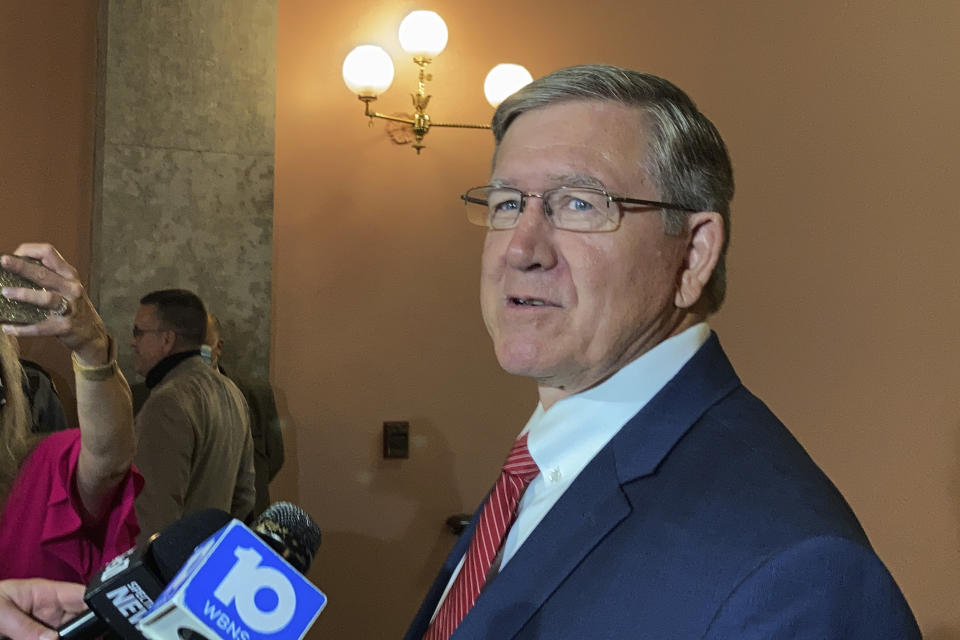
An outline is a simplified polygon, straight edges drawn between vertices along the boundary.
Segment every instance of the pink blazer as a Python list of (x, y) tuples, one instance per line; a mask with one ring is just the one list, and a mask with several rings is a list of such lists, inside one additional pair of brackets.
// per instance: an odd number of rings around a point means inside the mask
[(114, 557), (133, 546), (139, 529), (134, 509), (134, 499), (143, 487), (143, 480), (136, 468), (131, 468), (117, 489), (112, 507), (102, 522), (85, 526), (81, 515), (83, 511), (75, 491), (75, 472), (81, 446), (80, 429), (69, 429), (48, 435), (28, 457), (18, 474), (0, 518), (0, 579), (37, 577), (86, 583), (95, 572)]

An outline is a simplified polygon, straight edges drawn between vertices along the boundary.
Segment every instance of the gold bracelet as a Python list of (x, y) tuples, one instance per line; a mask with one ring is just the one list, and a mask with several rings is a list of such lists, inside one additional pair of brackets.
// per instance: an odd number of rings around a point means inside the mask
[(109, 360), (107, 364), (95, 366), (89, 366), (81, 363), (75, 351), (71, 355), (74, 374), (77, 378), (92, 381), (102, 381), (107, 379), (116, 375), (119, 370), (116, 359), (116, 347), (112, 337), (108, 335), (108, 354)]

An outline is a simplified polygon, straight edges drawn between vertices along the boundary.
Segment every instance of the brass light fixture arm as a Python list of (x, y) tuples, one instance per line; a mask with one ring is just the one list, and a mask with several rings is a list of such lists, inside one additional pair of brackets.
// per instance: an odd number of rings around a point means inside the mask
[(376, 100), (376, 96), (358, 96), (358, 99), (364, 102), (365, 108), (364, 115), (370, 119), (369, 125), (372, 126), (374, 118), (382, 119), (392, 121), (413, 125), (415, 123), (412, 119), (382, 114), (378, 112), (370, 110), (370, 103)]
[[(358, 99), (364, 102), (365, 108), (364, 116), (369, 118), (371, 126), (374, 118), (398, 122), (411, 125), (415, 124), (415, 119), (388, 115), (370, 110), (370, 103), (378, 98), (371, 96), (358, 96)], [(431, 121), (429, 125), (431, 127), (461, 128), (480, 129), (491, 129), (491, 125), (487, 124), (467, 124), (436, 122)]]
[(376, 100), (376, 96), (358, 96), (365, 106), (364, 115), (369, 118), (371, 127), (375, 118), (406, 124), (412, 127), (415, 139), (413, 146), (418, 155), (425, 146), (421, 143), (431, 127), (479, 129), (491, 129), (490, 125), (448, 123), (432, 122), (429, 116), (426, 112), (431, 96), (426, 93), (426, 83), (433, 79), (431, 74), (426, 73), (426, 67), (432, 60), (424, 56), (415, 56), (414, 61), (419, 68), (417, 93), (410, 94), (415, 112), (412, 118), (387, 115), (371, 110), (370, 103)]
[(491, 125), (487, 124), (465, 124), (447, 123), (431, 122), (431, 127), (465, 128), (474, 129), (491, 129)]

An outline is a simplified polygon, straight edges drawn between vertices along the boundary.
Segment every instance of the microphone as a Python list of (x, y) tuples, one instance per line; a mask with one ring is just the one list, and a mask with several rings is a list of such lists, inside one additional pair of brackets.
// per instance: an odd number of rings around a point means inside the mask
[(300, 640), (326, 605), (327, 597), (301, 574), (309, 568), (321, 540), (321, 533), (315, 522), (300, 507), (282, 502), (270, 506), (250, 528), (234, 519), (199, 546), (137, 625), (138, 630), (149, 640), (189, 639), (194, 638), (233, 640)]
[(144, 616), (167, 584), (188, 559), (195, 548), (232, 519), (228, 514), (217, 509), (208, 509), (189, 514), (133, 548), (111, 560), (90, 582), (84, 596), (88, 611), (61, 626), (58, 631), (62, 640), (93, 640), (110, 630), (124, 640), (143, 640), (135, 625)]
[(301, 573), (305, 575), (309, 569), (315, 553), (321, 543), (321, 532), (318, 526), (305, 511), (290, 502), (280, 501), (272, 504), (262, 513), (252, 525), (253, 530), (282, 557)]

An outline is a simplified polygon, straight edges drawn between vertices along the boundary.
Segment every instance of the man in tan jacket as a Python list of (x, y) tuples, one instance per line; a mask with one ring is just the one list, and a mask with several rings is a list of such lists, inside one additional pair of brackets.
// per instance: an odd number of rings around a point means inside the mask
[(136, 503), (142, 540), (191, 511), (212, 507), (221, 509), (243, 521), (251, 511), (255, 501), (253, 451), (247, 407), (242, 394), (235, 384), (205, 364), (199, 354), (206, 330), (207, 313), (202, 301), (192, 292), (174, 289), (153, 292), (143, 297), (136, 314), (131, 343), (136, 373), (145, 376), (149, 395), (136, 417), (138, 448), (135, 463), (145, 478), (145, 486)]

